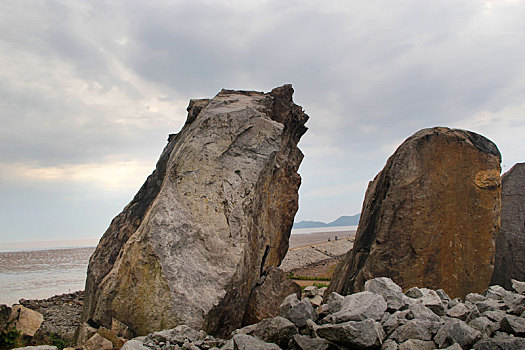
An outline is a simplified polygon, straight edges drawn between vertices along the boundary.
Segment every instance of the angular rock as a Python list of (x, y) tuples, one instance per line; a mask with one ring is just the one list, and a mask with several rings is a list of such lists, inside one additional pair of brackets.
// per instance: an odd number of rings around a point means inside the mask
[(402, 326), (406, 324), (410, 320), (406, 319), (406, 312), (404, 311), (398, 311), (392, 314), (385, 313), (385, 317), (383, 318), (381, 323), (385, 332), (387, 336), (390, 336), (397, 328)]
[(523, 282), (513, 279), (511, 279), (512, 288), (516, 291), (516, 293), (523, 295), (525, 294), (525, 282)]
[(403, 308), (407, 305), (407, 296), (404, 295), (401, 288), (393, 282), (390, 278), (384, 277), (379, 277), (372, 279), (365, 282), (364, 290), (380, 295), (384, 298), (387, 303), (387, 308), (394, 311), (399, 310)]
[(303, 299), (294, 306), (292, 308), (289, 312), (288, 319), (292, 322), (298, 327), (302, 327), (306, 326), (308, 320), (317, 320), (317, 314), (310, 303), (307, 299)]
[(42, 323), (44, 319), (43, 315), (40, 313), (17, 304), (12, 306), (11, 315), (10, 313), (9, 321), (13, 326), (25, 336), (33, 337), (38, 329), (39, 330)]
[(432, 341), (427, 341), (415, 339), (409, 339), (399, 345), (398, 349), (401, 350), (431, 350), (436, 349), (436, 344)]
[(301, 287), (289, 278), (281, 269), (274, 267), (269, 267), (264, 275), (261, 279), (262, 281), (254, 287), (250, 296), (243, 321), (244, 325), (260, 322), (261, 320), (279, 315), (280, 305), (287, 296), (294, 293), (300, 298), (301, 292)]
[(340, 345), (363, 349), (379, 347), (386, 336), (380, 324), (370, 319), (362, 321), (350, 321), (338, 324), (327, 324), (322, 326), (317, 329), (317, 334), (321, 337)]
[(452, 300), (445, 291), (441, 289), (437, 289), (436, 292), (443, 302), (447, 302), (447, 303), (451, 301)]
[(387, 304), (383, 297), (374, 293), (366, 291), (349, 295), (344, 298), (341, 310), (335, 313), (329, 315), (323, 319), (323, 323), (329, 322), (334, 323), (339, 323), (349, 321), (360, 321), (368, 319), (376, 320), (380, 320), (387, 308)]
[(381, 346), (381, 350), (398, 350), (399, 346), (398, 345), (395, 341), (388, 339), (389, 340), (385, 340), (385, 341)]
[(486, 297), (478, 293), (468, 293), (465, 298), (465, 302), (469, 302), (475, 304), (486, 301), (487, 299)]
[(317, 295), (311, 298), (308, 298), (308, 299), (314, 308), (321, 306), (323, 301), (323, 297), (319, 295)]
[(260, 322), (253, 333), (253, 335), (267, 342), (272, 343), (278, 344), (281, 348), (286, 348), (288, 344), (294, 335), (298, 333), (294, 323), (282, 317), (278, 316), (277, 317), (266, 319)]
[(503, 301), (508, 309), (507, 313), (511, 313), (517, 315), (521, 315), (525, 310), (525, 296), (523, 295), (518, 294), (509, 292), (508, 294), (503, 297)]
[(420, 302), (431, 310), (438, 316), (443, 316), (445, 313), (445, 306), (436, 291), (426, 288), (422, 288), (423, 297), (419, 299)]
[(497, 338), (492, 338), (484, 339), (478, 342), (474, 345), (473, 349), (478, 350), (520, 350), (525, 349), (525, 338), (509, 337), (499, 337)]
[(121, 349), (122, 350), (149, 350), (151, 349), (147, 347), (140, 341), (132, 339), (126, 342)]
[(486, 317), (492, 321), (497, 323), (498, 325), (505, 316), (505, 312), (500, 310), (492, 310), (490, 311), (485, 311), (485, 312), (481, 314)]
[(264, 341), (255, 337), (249, 335), (239, 334), (233, 337), (234, 349), (237, 350), (275, 350), (282, 349), (278, 345), (271, 343), (264, 342)]
[(501, 214), (501, 226), (496, 239), (496, 249), (494, 270), (490, 284), (496, 284), (510, 290), (512, 284), (511, 279), (515, 279), (521, 281), (525, 280), (525, 170), (525, 163), (517, 163), (502, 176), (501, 199), (502, 203)]
[(353, 248), (336, 268), (327, 292), (336, 292), (344, 295), (363, 290), (365, 281), (371, 278), (382, 276), (390, 277), (393, 281), (404, 289), (417, 285), (434, 289), (443, 288), (452, 298), (463, 297), (471, 291), (482, 292), (488, 287), (493, 270), (494, 242), (499, 225), (500, 211), (500, 169), (501, 156), (495, 144), (482, 136), (469, 131), (438, 127), (419, 131), (404, 142), (389, 159), (384, 168), (368, 186)]
[(84, 350), (112, 350), (113, 348), (112, 342), (108, 340), (96, 333), (96, 334), (91, 337), (86, 343), (83, 347)]
[(481, 338), (481, 333), (469, 326), (464, 322), (460, 320), (456, 319), (450, 319), (445, 323), (437, 333), (434, 338), (434, 342), (441, 348), (449, 346), (457, 343), (464, 349), (469, 349), (477, 340)]
[(294, 293), (287, 296), (283, 301), (280, 306), (280, 313), (279, 315), (284, 318), (289, 319), (290, 315), (290, 312), (299, 302), (298, 296)]
[(97, 331), (97, 329), (84, 322), (80, 324), (76, 331), (75, 337), (76, 341), (76, 346), (78, 347), (82, 347)]
[(413, 287), (409, 289), (408, 289), (405, 294), (409, 297), (415, 299), (416, 299), (420, 298), (424, 296), (423, 292), (417, 287)]
[(320, 338), (311, 338), (307, 336), (297, 334), (293, 336), (293, 345), (295, 349), (302, 350), (327, 350), (331, 347), (326, 341)]
[(446, 311), (446, 315), (453, 318), (457, 318), (463, 321), (465, 321), (467, 317), (471, 310), (464, 304), (460, 303)]
[(202, 329), (211, 334), (228, 335), (250, 317), (245, 312), (253, 290), (269, 268), (278, 266), (286, 253), (293, 219), (298, 207), (298, 189), (301, 181), (297, 171), (303, 156), (296, 144), (306, 130), (305, 123), (308, 117), (292, 100), (293, 89), (289, 84), (267, 93), (223, 90), (211, 100), (192, 100), (188, 108), (188, 119), (179, 134), (171, 135), (153, 173), (146, 181), (135, 197), (113, 221), (101, 239), (89, 263), (82, 321), (111, 328), (111, 317), (125, 323), (138, 335), (183, 324)]
[(395, 340), (399, 343), (401, 343), (409, 339), (432, 340), (433, 335), (433, 331), (435, 327), (433, 321), (425, 320), (415, 319), (407, 322), (403, 325), (396, 329), (396, 331), (390, 337)]
[(503, 299), (509, 292), (502, 287), (498, 285), (493, 285), (489, 287), (485, 293), (485, 297), (493, 299), (498, 300), (503, 300)]
[(467, 324), (471, 327), (479, 331), (482, 335), (482, 337), (487, 338), (485, 337), (490, 337), (495, 330), (500, 328), (499, 327), (495, 327), (495, 324), (486, 317), (479, 317), (475, 319), (474, 319), (470, 322)]
[(340, 311), (343, 306), (344, 297), (339, 294), (335, 293), (331, 293), (328, 298), (326, 303), (327, 307), (326, 312), (329, 314), (334, 313)]
[(308, 286), (303, 289), (305, 290), (303, 290), (306, 297), (313, 297), (317, 295), (317, 290), (319, 289), (315, 286)]
[(59, 349), (55, 346), (45, 345), (40, 345), (38, 346), (29, 346), (17, 348), (15, 349), (22, 350), (57, 350)]
[(435, 321), (439, 321), (441, 319), (434, 312), (424, 305), (420, 303), (415, 303), (417, 304), (410, 305), (409, 308), (412, 318), (419, 319)]
[(134, 337), (134, 333), (130, 330), (128, 326), (121, 322), (116, 319), (113, 318), (112, 321), (111, 326), (111, 330), (117, 334), (117, 336), (122, 337), (126, 339), (130, 339)]
[(525, 336), (525, 319), (517, 316), (507, 314), (503, 318), (500, 323), (500, 329), (505, 332), (511, 334), (518, 336), (523, 337)]

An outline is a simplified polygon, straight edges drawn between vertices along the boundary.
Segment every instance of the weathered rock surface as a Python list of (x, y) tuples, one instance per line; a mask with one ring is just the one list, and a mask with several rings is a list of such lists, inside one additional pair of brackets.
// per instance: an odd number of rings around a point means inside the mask
[(292, 102), (293, 89), (289, 84), (268, 93), (224, 90), (210, 100), (192, 100), (188, 108), (188, 120), (179, 134), (171, 135), (154, 171), (131, 202), (111, 223), (90, 260), (82, 320), (110, 328), (112, 317), (126, 325), (139, 335), (185, 323), (192, 327), (205, 329), (208, 333), (227, 335), (250, 316), (245, 314), (252, 290), (270, 268), (278, 266), (287, 251), (289, 235), (298, 206), (298, 189), (301, 181), (297, 171), (303, 156), (297, 145), (306, 128), (304, 124), (308, 118), (301, 108)]
[(33, 337), (38, 330), (39, 330), (44, 318), (42, 314), (33, 310), (27, 308), (22, 305), (17, 304), (13, 305), (8, 323), (11, 323), (18, 331), (22, 332), (23, 335)]
[(500, 169), (501, 156), (495, 144), (482, 136), (468, 131), (438, 127), (419, 131), (404, 142), (389, 159), (384, 168), (368, 186), (354, 247), (337, 267), (326, 295), (333, 291), (345, 295), (363, 290), (365, 281), (371, 278), (385, 276), (390, 278), (404, 289), (416, 286), (445, 290), (452, 298), (461, 297), (472, 291), (484, 291), (488, 286), (493, 270), (495, 235), (499, 227), (500, 217)]
[(502, 200), (501, 217), (501, 226), (496, 239), (496, 251), (494, 271), (491, 280), (491, 284), (496, 284), (510, 290), (512, 286), (511, 279), (516, 279), (521, 281), (525, 280), (525, 163), (517, 163), (501, 177), (502, 184), (501, 195)]

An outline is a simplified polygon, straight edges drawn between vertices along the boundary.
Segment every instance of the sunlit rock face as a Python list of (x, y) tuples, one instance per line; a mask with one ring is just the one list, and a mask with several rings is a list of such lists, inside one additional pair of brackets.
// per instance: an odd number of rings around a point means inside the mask
[(139, 335), (184, 324), (203, 329), (212, 334), (227, 335), (242, 324), (252, 291), (271, 267), (278, 266), (286, 253), (294, 216), (298, 208), (298, 190), (301, 180), (297, 172), (303, 155), (296, 145), (307, 129), (304, 125), (308, 118), (300, 106), (293, 104), (291, 85), (284, 85), (268, 93), (224, 90), (212, 99), (191, 100), (186, 123), (179, 134), (171, 135), (154, 171), (130, 203), (111, 223), (90, 260), (86, 285), (86, 297), (82, 320), (110, 328), (112, 317), (124, 323)]
[(500, 224), (501, 197), (500, 168), (501, 157), (496, 145), (484, 137), (469, 131), (437, 127), (419, 131), (404, 142), (389, 159), (384, 168), (368, 186), (354, 246), (338, 266), (326, 295), (333, 291), (344, 295), (363, 290), (365, 281), (377, 277), (389, 277), (404, 289), (416, 286), (445, 290), (451, 297), (462, 297), (471, 292), (482, 292), (488, 287), (494, 266), (495, 236)]
[(515, 279), (521, 281), (525, 281), (525, 162), (516, 164), (502, 176), (502, 197), (501, 228), (497, 236), (496, 243), (496, 255), (494, 272), (492, 277), (491, 284), (497, 284), (502, 286), (507, 289), (511, 289), (511, 279)]

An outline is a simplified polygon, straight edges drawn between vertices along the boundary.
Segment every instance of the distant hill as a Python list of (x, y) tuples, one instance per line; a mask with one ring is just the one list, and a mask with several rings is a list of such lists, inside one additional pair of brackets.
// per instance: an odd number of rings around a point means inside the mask
[(360, 214), (358, 214), (351, 216), (342, 216), (330, 223), (326, 223), (318, 221), (303, 221), (296, 223), (294, 223), (293, 227), (294, 229), (311, 228), (333, 227), (346, 226), (353, 226), (358, 225)]

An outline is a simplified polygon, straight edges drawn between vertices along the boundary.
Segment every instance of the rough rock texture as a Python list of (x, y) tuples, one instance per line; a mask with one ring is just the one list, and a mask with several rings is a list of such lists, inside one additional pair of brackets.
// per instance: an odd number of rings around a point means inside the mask
[(496, 239), (496, 253), (494, 270), (490, 284), (496, 284), (510, 290), (512, 286), (511, 279), (525, 280), (525, 163), (517, 163), (501, 177), (502, 185), (501, 196), (502, 200), (501, 217), (501, 227)]
[(287, 296), (294, 293), (300, 298), (301, 292), (301, 287), (286, 276), (286, 274), (280, 268), (269, 267), (266, 275), (262, 277), (262, 282), (253, 288), (244, 317), (243, 324), (251, 324), (256, 323), (266, 318), (272, 317), (279, 314), (280, 305)]
[(372, 278), (382, 276), (389, 277), (404, 289), (417, 285), (435, 289), (444, 289), (452, 298), (461, 297), (472, 291), (483, 291), (488, 287), (493, 269), (495, 235), (500, 225), (500, 168), (501, 156), (495, 144), (482, 136), (468, 131), (437, 127), (419, 131), (404, 142), (389, 159), (384, 168), (368, 186), (354, 247), (336, 269), (326, 296), (331, 292), (337, 292), (344, 295), (363, 290), (365, 281)]
[(268, 93), (224, 90), (212, 99), (192, 100), (188, 108), (188, 119), (179, 134), (171, 135), (154, 171), (127, 207), (114, 219), (102, 238), (89, 263), (82, 321), (110, 328), (112, 317), (128, 326), (139, 335), (185, 323), (192, 327), (205, 329), (208, 333), (226, 335), (241, 325), (251, 292), (270, 267), (279, 265), (287, 250), (289, 236), (298, 204), (298, 189), (301, 181), (297, 171), (303, 156), (296, 144), (307, 129), (304, 125), (308, 118), (301, 108), (292, 102), (293, 89), (289, 84)]
[(42, 314), (18, 304), (17, 304), (12, 307), (11, 315), (8, 322), (12, 323), (18, 331), (22, 332), (23, 335), (33, 337), (40, 327), (44, 319)]

